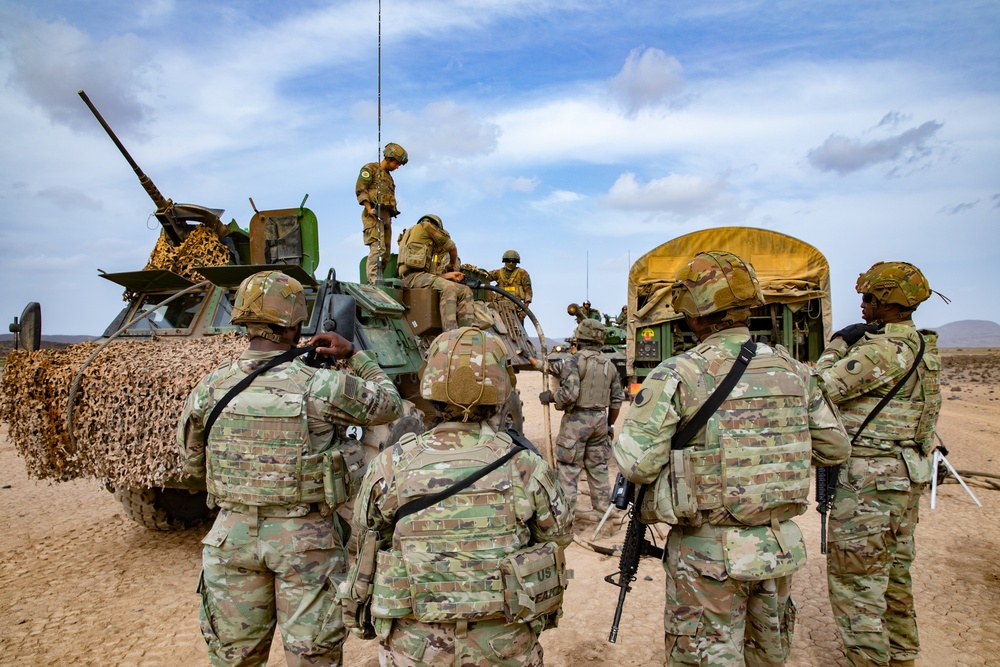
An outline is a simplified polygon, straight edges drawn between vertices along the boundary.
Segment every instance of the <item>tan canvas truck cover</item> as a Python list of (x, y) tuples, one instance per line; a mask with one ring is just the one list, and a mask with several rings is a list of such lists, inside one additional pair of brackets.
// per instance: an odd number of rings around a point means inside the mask
[(678, 237), (655, 248), (634, 262), (629, 272), (628, 299), (627, 372), (632, 377), (635, 373), (634, 366), (636, 331), (645, 327), (684, 317), (669, 306), (669, 293), (679, 268), (699, 252), (715, 250), (732, 252), (751, 263), (755, 270), (767, 303), (783, 303), (793, 311), (810, 306), (810, 302), (820, 299), (824, 336), (832, 334), (832, 314), (829, 265), (822, 253), (812, 246), (791, 236), (769, 230), (746, 227), (719, 227), (694, 232)]

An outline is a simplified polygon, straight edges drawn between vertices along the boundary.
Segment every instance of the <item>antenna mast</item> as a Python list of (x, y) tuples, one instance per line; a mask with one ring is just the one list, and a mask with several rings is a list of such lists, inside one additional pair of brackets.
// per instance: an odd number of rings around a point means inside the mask
[(384, 239), (381, 214), (381, 186), (382, 182), (381, 163), (382, 148), (381, 139), (381, 22), (382, 15), (381, 8), (382, 2), (378, 0), (378, 28), (377, 51), (377, 153), (375, 162), (380, 166), (376, 171), (377, 181), (376, 185), (377, 199), (375, 212), (377, 220), (378, 240), (378, 264), (376, 268), (376, 281), (381, 283), (382, 275), (382, 258), (384, 251), (385, 243), (391, 243), (391, 239)]

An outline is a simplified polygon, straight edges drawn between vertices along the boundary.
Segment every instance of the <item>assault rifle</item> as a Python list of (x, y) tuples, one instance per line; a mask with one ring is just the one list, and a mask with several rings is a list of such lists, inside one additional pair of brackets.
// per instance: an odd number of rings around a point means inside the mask
[(609, 637), (609, 642), (616, 643), (625, 598), (631, 590), (631, 582), (635, 581), (640, 559), (643, 555), (654, 556), (662, 560), (664, 553), (664, 549), (657, 547), (645, 538), (647, 526), (640, 521), (640, 509), (647, 486), (642, 484), (636, 491), (636, 486), (619, 473), (617, 477), (612, 495), (612, 501), (617, 508), (623, 510), (629, 509), (630, 502), (629, 521), (621, 554), (618, 572), (606, 576), (605, 581), (620, 588), (618, 601)]
[(820, 553), (827, 554), (827, 515), (832, 506), (836, 490), (841, 465), (834, 466), (819, 466), (816, 470), (816, 483), (815, 498), (817, 505), (816, 509), (821, 514)]

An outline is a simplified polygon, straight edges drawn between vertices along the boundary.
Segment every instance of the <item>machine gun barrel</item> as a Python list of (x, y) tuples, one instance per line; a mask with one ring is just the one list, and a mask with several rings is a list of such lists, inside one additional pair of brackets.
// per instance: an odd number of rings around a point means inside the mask
[(156, 216), (160, 221), (171, 244), (176, 246), (186, 238), (188, 231), (187, 225), (182, 221), (176, 220), (172, 212), (173, 202), (163, 196), (156, 186), (137, 164), (93, 103), (83, 89), (78, 94), (104, 129), (136, 174), (141, 185), (157, 207)]

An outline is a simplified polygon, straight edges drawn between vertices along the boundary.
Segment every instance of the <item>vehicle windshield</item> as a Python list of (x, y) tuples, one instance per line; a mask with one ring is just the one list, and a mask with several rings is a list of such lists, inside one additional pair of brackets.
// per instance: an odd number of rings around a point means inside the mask
[(131, 315), (132, 320), (152, 310), (151, 314), (130, 326), (126, 332), (133, 333), (147, 333), (164, 329), (173, 330), (187, 330), (191, 325), (205, 297), (205, 292), (194, 292), (182, 296), (163, 306), (159, 305), (173, 295), (169, 294), (145, 294)]

